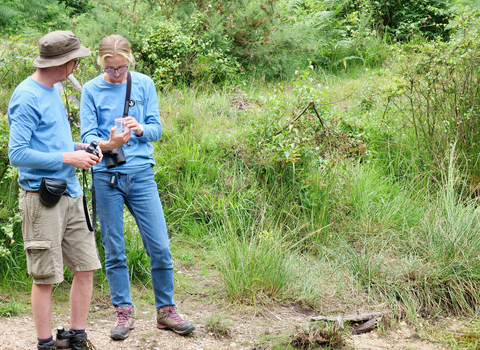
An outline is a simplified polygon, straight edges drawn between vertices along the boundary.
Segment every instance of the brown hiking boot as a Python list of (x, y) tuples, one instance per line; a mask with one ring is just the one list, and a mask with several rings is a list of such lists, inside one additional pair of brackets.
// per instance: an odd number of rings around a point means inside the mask
[(134, 329), (135, 306), (133, 305), (120, 307), (118, 305), (116, 308), (117, 320), (114, 326), (110, 331), (110, 338), (117, 340), (122, 340), (127, 338), (129, 334), (129, 331)]
[(171, 305), (160, 307), (157, 311), (157, 327), (160, 329), (167, 329), (171, 330), (176, 333), (182, 335), (187, 335), (191, 333), (195, 328), (189, 321), (183, 320), (177, 312), (175, 307)]

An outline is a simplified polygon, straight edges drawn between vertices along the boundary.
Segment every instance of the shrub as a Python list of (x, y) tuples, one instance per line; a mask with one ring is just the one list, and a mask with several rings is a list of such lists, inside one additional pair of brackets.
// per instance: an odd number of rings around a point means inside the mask
[(66, 6), (64, 2), (59, 3), (57, 0), (14, 0), (0, 3), (0, 27), (2, 32), (15, 33), (22, 31), (26, 28), (34, 28), (48, 31), (52, 28), (58, 29), (68, 25), (68, 17), (73, 9)]
[(379, 0), (375, 1), (367, 0), (352, 0), (352, 8), (360, 9), (371, 13), (377, 30), (395, 39), (404, 41), (410, 39), (414, 36), (420, 34), (430, 39), (437, 37), (441, 37), (446, 38), (445, 26), (448, 24), (449, 18), (449, 0)]
[(456, 35), (448, 42), (437, 40), (430, 42), (412, 43), (399, 49), (396, 63), (398, 78), (390, 82), (384, 89), (385, 98), (399, 111), (397, 122), (405, 127), (403, 140), (418, 152), (421, 167), (426, 170), (433, 171), (439, 180), (439, 173), (447, 168), (449, 149), (454, 142), (460, 154), (459, 162), (463, 164), (463, 170), (469, 173), (475, 187), (480, 177), (480, 168), (478, 164), (478, 155), (480, 151), (480, 136), (478, 132), (480, 125), (477, 116), (480, 110), (479, 97), (480, 67), (477, 57), (479, 51), (480, 34), (477, 30), (479, 19), (460, 20), (455, 30)]
[[(19, 36), (12, 36), (10, 37), (0, 38), (0, 80), (2, 83), (0, 90), (1, 92), (5, 92), (4, 88), (13, 90), (19, 83), (32, 74), (33, 71), (31, 62), (38, 53), (38, 45), (35, 43), (28, 42), (23, 38)], [(5, 105), (1, 104), (0, 110), (6, 111)]]
[(236, 73), (236, 61), (227, 56), (228, 49), (223, 49), (215, 46), (210, 38), (206, 35), (199, 33), (197, 29), (200, 23), (193, 17), (192, 21), (187, 28), (179, 22), (169, 21), (163, 21), (149, 29), (143, 40), (143, 45), (139, 57), (143, 61), (146, 72), (150, 73), (158, 86), (164, 86), (175, 82), (184, 81), (189, 83), (194, 82), (218, 82), (223, 80), (232, 73)]
[(382, 63), (386, 58), (385, 46), (373, 26), (374, 22), (371, 12), (364, 8), (357, 8), (344, 1), (326, 1), (293, 0), (285, 2), (281, 12), (284, 20), (297, 34), (292, 37), (299, 49), (303, 47), (303, 52), (308, 55), (313, 65), (333, 70), (353, 65), (376, 66)]

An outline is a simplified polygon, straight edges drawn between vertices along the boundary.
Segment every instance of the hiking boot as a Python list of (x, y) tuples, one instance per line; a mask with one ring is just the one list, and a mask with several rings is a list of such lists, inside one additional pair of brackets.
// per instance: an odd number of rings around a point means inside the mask
[(121, 307), (117, 306), (115, 311), (117, 315), (117, 320), (114, 326), (110, 331), (110, 338), (117, 340), (122, 340), (127, 338), (129, 334), (129, 331), (134, 329), (135, 306), (133, 305)]
[(57, 350), (56, 342), (57, 341), (53, 340), (47, 343), (41, 344), (37, 344), (37, 349), (40, 350)]
[(171, 305), (160, 307), (157, 311), (157, 327), (160, 329), (167, 329), (171, 330), (176, 333), (182, 335), (187, 335), (191, 333), (195, 328), (189, 321), (183, 320), (177, 312), (175, 307)]
[(87, 338), (87, 333), (80, 333), (82, 334), (77, 334), (73, 337), (70, 340), (70, 346), (71, 350), (96, 350), (96, 349), (91, 342)]

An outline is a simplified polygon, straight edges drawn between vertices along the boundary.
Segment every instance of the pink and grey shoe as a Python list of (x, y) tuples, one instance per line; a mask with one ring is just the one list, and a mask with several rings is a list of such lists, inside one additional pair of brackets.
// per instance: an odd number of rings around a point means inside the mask
[(172, 331), (180, 335), (187, 335), (191, 333), (195, 328), (189, 321), (183, 320), (177, 312), (175, 306), (171, 305), (167, 305), (157, 309), (157, 327), (160, 329), (167, 329)]
[(129, 334), (129, 331), (134, 329), (135, 305), (128, 305), (123, 307), (115, 306), (115, 312), (117, 315), (117, 320), (114, 326), (110, 331), (110, 338), (117, 340), (122, 340), (127, 338)]

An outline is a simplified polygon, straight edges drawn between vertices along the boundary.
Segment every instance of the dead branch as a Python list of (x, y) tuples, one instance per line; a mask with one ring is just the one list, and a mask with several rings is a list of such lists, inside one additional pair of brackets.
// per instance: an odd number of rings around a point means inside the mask
[(368, 321), (359, 325), (352, 330), (352, 334), (361, 334), (369, 332), (373, 330), (378, 323), (379, 321), (379, 319), (375, 318), (373, 318)]
[(383, 316), (383, 312), (373, 312), (371, 313), (366, 313), (350, 315), (345, 316), (341, 315), (334, 317), (318, 316), (309, 318), (308, 321), (334, 321), (336, 326), (342, 329), (344, 328), (344, 322), (355, 323), (359, 323), (358, 325), (354, 326), (352, 330), (352, 334), (360, 334), (372, 331), (376, 327)]
[[(300, 113), (288, 123), (280, 130), (278, 131), (274, 134), (275, 136), (279, 134), (285, 130), (288, 126), (292, 124), (302, 116), (310, 106), (314, 105), (314, 101), (310, 101), (308, 105), (304, 108), (302, 112)], [(324, 125), (322, 120), (322, 126)]]
[(357, 322), (364, 322), (368, 321), (373, 318), (378, 318), (383, 316), (383, 312), (373, 312), (371, 313), (366, 313), (356, 314), (344, 316), (341, 315), (336, 317), (318, 316), (309, 318), (308, 321), (312, 322), (317, 321), (336, 321), (340, 316), (344, 321)]

